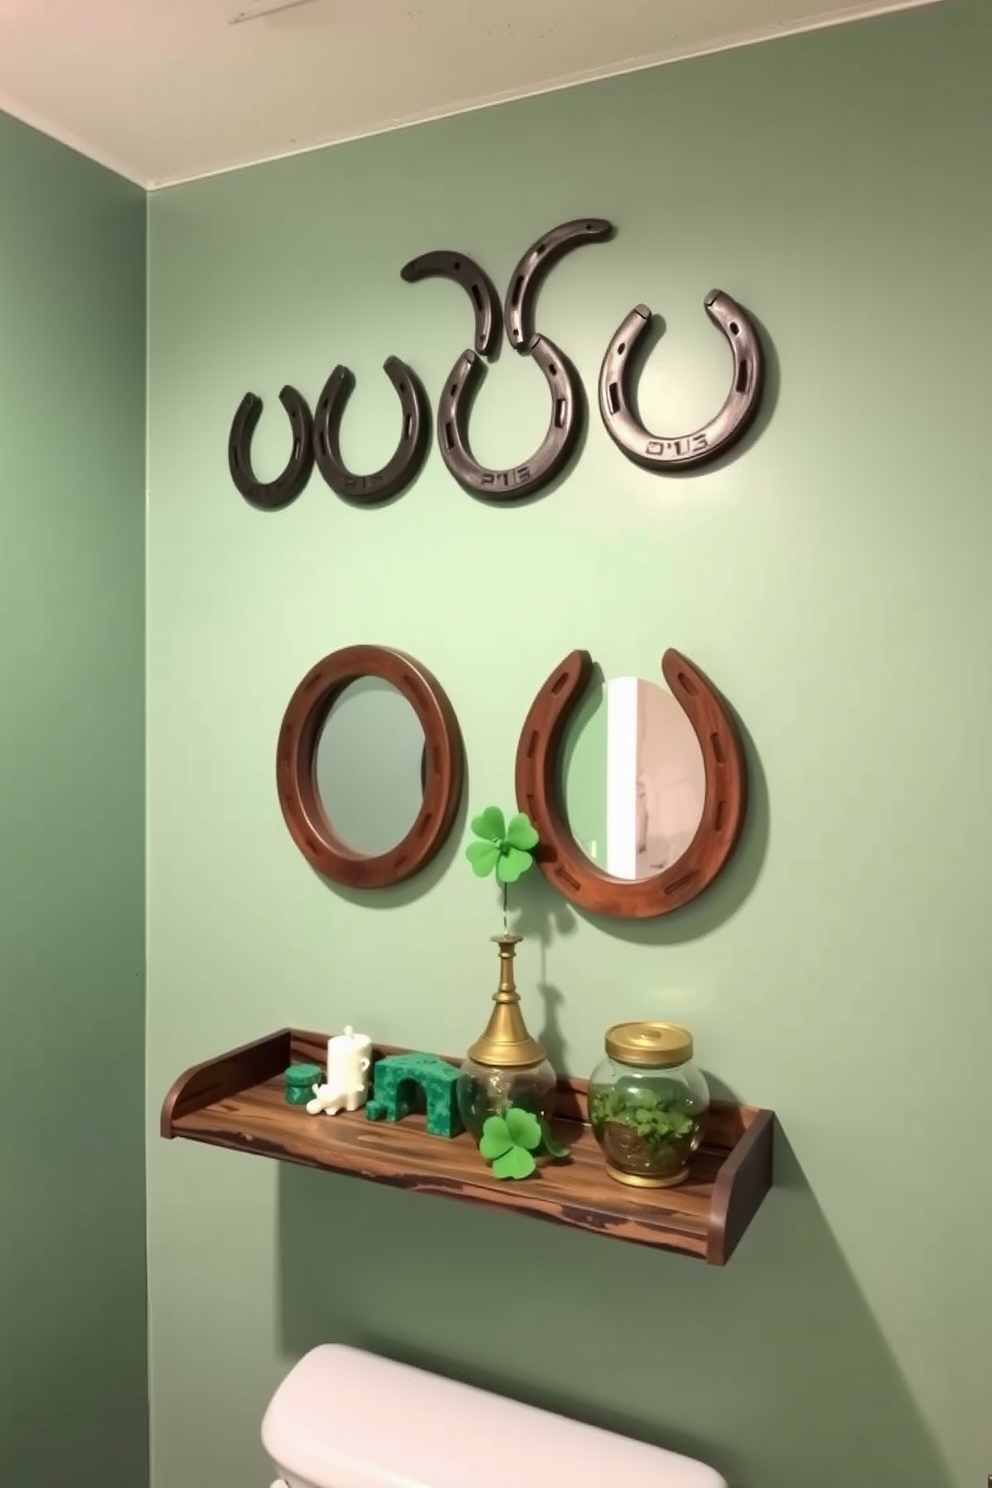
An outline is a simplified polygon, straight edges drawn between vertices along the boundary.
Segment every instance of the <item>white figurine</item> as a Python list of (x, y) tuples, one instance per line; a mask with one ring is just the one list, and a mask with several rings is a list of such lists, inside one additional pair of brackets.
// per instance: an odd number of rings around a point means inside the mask
[(327, 1083), (313, 1085), (314, 1099), (308, 1102), (306, 1110), (312, 1115), (325, 1113), (333, 1115), (343, 1110), (350, 1112), (360, 1109), (366, 1102), (368, 1091), (368, 1073), (371, 1062), (372, 1043), (366, 1035), (356, 1033), (349, 1025), (342, 1034), (330, 1039), (327, 1046)]
[(366, 1091), (364, 1084), (358, 1088), (344, 1089), (337, 1083), (331, 1084), (313, 1085), (314, 1098), (307, 1103), (307, 1112), (312, 1115), (325, 1114), (335, 1115), (344, 1110), (351, 1112), (358, 1110), (365, 1103)]

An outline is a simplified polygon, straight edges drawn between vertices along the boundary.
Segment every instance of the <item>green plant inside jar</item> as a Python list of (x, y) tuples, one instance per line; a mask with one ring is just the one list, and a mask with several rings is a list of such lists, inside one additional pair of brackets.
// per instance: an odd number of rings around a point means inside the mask
[(663, 1080), (639, 1081), (611, 1086), (589, 1086), (590, 1124), (608, 1162), (625, 1171), (664, 1177), (682, 1172), (699, 1143), (703, 1114), (695, 1110), (691, 1095), (678, 1083)]

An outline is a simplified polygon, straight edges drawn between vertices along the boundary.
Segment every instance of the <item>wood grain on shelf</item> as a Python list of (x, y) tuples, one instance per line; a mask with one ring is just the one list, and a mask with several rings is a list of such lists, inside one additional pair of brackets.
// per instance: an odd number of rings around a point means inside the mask
[[(689, 1180), (673, 1190), (627, 1189), (606, 1174), (602, 1155), (585, 1120), (585, 1081), (567, 1079), (560, 1081), (556, 1136), (571, 1149), (570, 1161), (542, 1163), (537, 1175), (522, 1182), (495, 1180), (468, 1135), (451, 1140), (426, 1135), (423, 1117), (410, 1116), (398, 1123), (371, 1123), (362, 1112), (315, 1118), (285, 1102), (283, 1071), (292, 1062), (325, 1063), (326, 1036), (286, 1029), (191, 1069), (174, 1084), (162, 1108), (161, 1133), (337, 1172), (396, 1187), (506, 1210), (635, 1243), (688, 1253), (720, 1266), (728, 1260), (771, 1184), (772, 1112), (718, 1102), (712, 1108), (706, 1144), (694, 1158)], [(403, 1051), (379, 1046), (374, 1057)]]

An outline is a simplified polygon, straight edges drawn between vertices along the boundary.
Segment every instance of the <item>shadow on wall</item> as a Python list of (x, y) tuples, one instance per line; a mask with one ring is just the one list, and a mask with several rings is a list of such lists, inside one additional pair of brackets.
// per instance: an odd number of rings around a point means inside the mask
[(737, 1488), (873, 1488), (955, 1488), (892, 1356), (786, 1140), (778, 1133), (776, 1186), (726, 1269), (536, 1222), (285, 1165), (279, 1171), (279, 1262), (282, 1346), (288, 1365), (320, 1342), (345, 1342), (709, 1461)]

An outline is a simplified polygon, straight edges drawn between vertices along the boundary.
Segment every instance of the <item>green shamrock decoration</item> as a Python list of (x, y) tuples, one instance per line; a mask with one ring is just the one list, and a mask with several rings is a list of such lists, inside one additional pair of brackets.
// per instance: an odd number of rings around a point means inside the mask
[(533, 864), (532, 852), (538, 842), (538, 835), (527, 816), (522, 813), (514, 815), (507, 826), (503, 812), (497, 806), (489, 806), (470, 825), (478, 840), (468, 844), (466, 855), (477, 877), (486, 877), (495, 870), (497, 879), (504, 885), (516, 882)]
[(485, 1121), (479, 1145), (479, 1152), (485, 1160), (492, 1163), (493, 1176), (497, 1178), (524, 1179), (532, 1174), (536, 1167), (534, 1152), (542, 1142), (541, 1124), (533, 1114), (512, 1106), (504, 1116), (491, 1116)]
[(541, 1123), (542, 1144), (546, 1152), (553, 1158), (562, 1159), (570, 1156), (570, 1149), (558, 1142), (554, 1137), (547, 1122), (543, 1119)]
[(570, 1150), (556, 1141), (552, 1135), (548, 1123), (517, 1107), (510, 1107), (504, 1116), (491, 1116), (485, 1121), (479, 1145), (480, 1154), (487, 1162), (491, 1162), (494, 1176), (499, 1179), (507, 1178), (524, 1179), (536, 1170), (536, 1157), (542, 1149), (552, 1158), (561, 1159), (570, 1156)]

